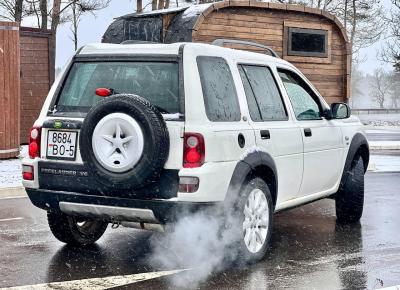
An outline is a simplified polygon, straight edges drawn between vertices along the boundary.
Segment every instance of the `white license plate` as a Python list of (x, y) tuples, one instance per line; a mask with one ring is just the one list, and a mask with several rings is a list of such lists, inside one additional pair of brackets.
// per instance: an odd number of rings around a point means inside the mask
[(76, 156), (76, 150), (77, 136), (78, 132), (64, 131), (49, 130), (47, 140), (47, 158), (52, 159), (60, 159), (75, 160)]

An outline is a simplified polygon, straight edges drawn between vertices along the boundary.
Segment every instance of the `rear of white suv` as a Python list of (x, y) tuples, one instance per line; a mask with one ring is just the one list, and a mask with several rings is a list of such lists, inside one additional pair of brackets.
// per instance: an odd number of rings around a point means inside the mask
[(216, 47), (210, 54), (205, 45), (189, 45), (185, 50), (183, 44), (159, 45), (104, 45), (85, 46), (76, 54), (67, 68), (56, 81), (30, 134), (29, 157), (23, 160), (23, 182), (30, 198), (35, 205), (48, 211), (50, 227), (57, 238), (64, 242), (84, 245), (92, 243), (102, 235), (108, 223), (132, 222), (143, 228), (151, 224), (164, 224), (173, 221), (177, 214), (224, 201), (240, 156), (255, 144), (254, 131), (242, 116), (245, 105), (238, 96), (232, 73), (234, 69), (229, 57), (223, 57), (228, 50)]

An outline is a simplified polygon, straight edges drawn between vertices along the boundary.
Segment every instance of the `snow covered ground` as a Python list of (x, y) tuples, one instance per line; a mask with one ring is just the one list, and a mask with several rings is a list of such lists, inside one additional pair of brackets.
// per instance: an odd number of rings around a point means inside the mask
[(363, 124), (382, 127), (383, 126), (395, 126), (399, 127), (400, 125), (400, 114), (359, 114), (357, 116)]
[(12, 159), (6, 160), (0, 160), (0, 189), (2, 188), (13, 187), (18, 187), (22, 186), (21, 165), (21, 163), (20, 158), (22, 158), (27, 155), (27, 146), (22, 146), (21, 149), (20, 156), (21, 157)]

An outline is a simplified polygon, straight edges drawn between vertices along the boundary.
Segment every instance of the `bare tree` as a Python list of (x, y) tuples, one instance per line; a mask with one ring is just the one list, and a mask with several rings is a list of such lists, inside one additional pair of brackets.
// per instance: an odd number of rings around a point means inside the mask
[(382, 49), (379, 55), (380, 59), (385, 62), (393, 64), (395, 71), (400, 72), (400, 0), (392, 0), (394, 5), (393, 9), (391, 10), (389, 15), (386, 19), (387, 28), (387, 38), (385, 46)]
[(47, 0), (40, 0), (40, 5), (41, 23), (41, 28), (43, 29), (47, 29), (48, 21), (48, 15)]
[(137, 13), (141, 13), (143, 10), (143, 4), (142, 0), (137, 0), (136, 11)]
[(390, 84), (391, 82), (390, 90), (389, 92), (392, 103), (392, 107), (397, 109), (398, 108), (400, 107), (400, 71), (395, 71), (391, 73), (390, 78)]
[(88, 13), (94, 14), (95, 11), (103, 9), (109, 5), (110, 0), (71, 0), (69, 9), (71, 14), (67, 18), (71, 23), (72, 39), (74, 43), (75, 51), (78, 47), (78, 33), (79, 25), (82, 15)]
[(24, 4), (23, 0), (1, 0), (0, 3), (0, 19), (11, 21), (19, 22), (20, 23), (25, 15), (24, 10)]
[(385, 102), (390, 92), (391, 88), (391, 82), (389, 77), (388, 74), (381, 69), (376, 69), (373, 74), (371, 78), (371, 95), (374, 101), (377, 102), (380, 108), (383, 109), (384, 107)]
[(351, 96), (349, 102), (349, 103), (353, 109), (354, 107), (355, 100), (359, 99), (363, 97), (363, 91), (362, 86), (363, 86), (362, 82), (363, 82), (365, 77), (363, 73), (359, 70), (357, 65), (352, 67), (351, 88)]

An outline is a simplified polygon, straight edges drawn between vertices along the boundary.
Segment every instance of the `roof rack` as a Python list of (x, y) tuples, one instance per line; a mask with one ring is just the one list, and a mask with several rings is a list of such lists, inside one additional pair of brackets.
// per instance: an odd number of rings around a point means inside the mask
[(279, 58), (278, 54), (271, 48), (267, 46), (254, 42), (237, 40), (233, 39), (216, 39), (210, 44), (223, 47), (225, 43), (236, 44), (251, 46), (261, 48), (267, 50), (270, 55), (274, 57)]
[(119, 44), (124, 44), (122, 45), (129, 44), (157, 44), (157, 42), (148, 41), (138, 40), (126, 40), (124, 41)]

